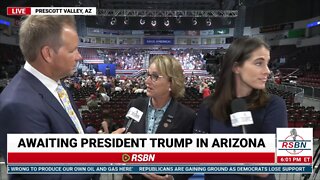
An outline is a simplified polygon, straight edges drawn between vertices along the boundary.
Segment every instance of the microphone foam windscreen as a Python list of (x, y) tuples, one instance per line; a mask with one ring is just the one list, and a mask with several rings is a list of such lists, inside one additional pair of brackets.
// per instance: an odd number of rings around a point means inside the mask
[(247, 111), (247, 104), (245, 100), (246, 99), (240, 98), (239, 98), (232, 100), (231, 105), (232, 114), (233, 113), (241, 112), (243, 111)]

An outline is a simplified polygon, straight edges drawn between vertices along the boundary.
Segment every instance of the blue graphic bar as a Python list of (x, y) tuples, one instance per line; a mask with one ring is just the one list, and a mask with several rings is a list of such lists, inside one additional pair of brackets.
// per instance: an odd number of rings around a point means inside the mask
[(133, 174), (146, 173), (173, 173), (177, 174), (181, 173), (186, 174), (202, 173), (221, 174), (249, 173), (312, 173), (312, 165), (246, 165), (183, 165), (8, 165), (8, 174), (85, 174), (108, 173), (129, 173)]
[(0, 24), (1, 24), (5, 25), (9, 27), (10, 26), (10, 22), (5, 20), (0, 19)]

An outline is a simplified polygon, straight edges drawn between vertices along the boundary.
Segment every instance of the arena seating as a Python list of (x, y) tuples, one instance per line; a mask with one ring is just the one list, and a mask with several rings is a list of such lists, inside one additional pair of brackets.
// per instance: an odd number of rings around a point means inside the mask
[[(105, 103), (100, 103), (100, 107), (96, 109), (84, 110), (82, 112), (82, 117), (84, 122), (86, 126), (92, 126), (97, 130), (101, 129), (101, 123), (103, 120), (107, 120), (110, 126), (110, 130), (114, 130), (121, 127), (125, 124), (125, 116), (127, 112), (127, 106), (131, 100), (141, 96), (145, 97), (146, 95), (143, 93), (139, 93), (137, 94), (125, 92), (114, 92), (110, 94), (111, 100)], [(301, 106), (300, 103), (294, 103), (294, 94), (290, 92), (278, 89), (274, 87), (267, 89), (269, 93), (278, 95), (284, 99), (286, 103), (287, 107), (288, 121), (289, 127), (314, 127), (314, 138), (320, 138), (320, 111), (316, 111), (315, 107), (311, 106), (307, 107)], [(190, 88), (186, 88), (186, 93), (184, 98), (179, 101), (195, 111), (197, 111), (200, 105), (203, 100), (201, 94), (199, 94), (197, 89), (193, 87), (188, 87)], [(80, 108), (86, 105), (86, 100), (89, 96), (95, 92), (95, 87), (83, 87), (78, 90), (73, 90), (73, 97), (78, 107)]]
[(268, 92), (272, 94), (275, 94), (281, 97), (286, 101), (288, 118), (288, 126), (291, 127), (310, 127), (314, 128), (314, 137), (316, 138), (320, 138), (320, 111), (315, 111), (315, 107), (311, 106), (307, 107), (301, 106), (300, 103), (294, 103), (294, 94), (290, 92), (285, 91), (274, 88), (268, 88)]
[[(101, 129), (101, 121), (106, 120), (109, 122), (110, 130), (115, 130), (120, 127), (122, 127), (125, 123), (125, 116), (127, 112), (127, 107), (130, 101), (130, 100), (138, 98), (140, 96), (144, 97), (147, 96), (143, 93), (133, 94), (135, 93), (119, 92), (113, 92), (110, 96), (111, 100), (105, 103), (101, 103), (99, 109), (83, 110), (81, 112), (82, 116), (85, 126), (92, 126), (97, 130)], [(198, 93), (196, 89), (192, 88), (186, 88), (186, 94), (184, 98), (180, 100), (180, 102), (191, 108), (196, 112), (199, 106), (202, 101), (202, 95)], [(86, 105), (86, 100), (89, 96), (94, 90), (93, 88), (89, 87), (84, 87), (79, 90), (74, 90), (73, 97), (78, 107), (80, 108)]]

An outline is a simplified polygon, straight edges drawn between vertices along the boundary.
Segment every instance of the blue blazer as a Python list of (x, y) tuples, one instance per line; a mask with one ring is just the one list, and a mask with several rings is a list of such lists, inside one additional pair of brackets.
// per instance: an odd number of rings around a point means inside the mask
[[(276, 133), (276, 127), (287, 127), (288, 125), (286, 107), (285, 101), (281, 98), (275, 95), (270, 95), (269, 102), (265, 105), (267, 106), (251, 111), (254, 124), (246, 126), (247, 133)], [(207, 98), (200, 106), (197, 118), (195, 122), (194, 129), (194, 133), (214, 133), (218, 134), (223, 133), (242, 133), (242, 127), (232, 127), (230, 120), (223, 122), (214, 117), (211, 111), (209, 105)], [(235, 174), (205, 174), (205, 180), (275, 180), (275, 176), (272, 174), (265, 178), (261, 178), (256, 176), (245, 175)]]
[[(0, 151), (6, 162), (7, 160), (7, 134), (10, 133), (78, 133), (75, 126), (67, 113), (55, 97), (38, 79), (26, 70), (22, 68), (3, 91), (0, 95)], [(50, 175), (10, 175), (8, 179), (27, 179), (38, 180), (42, 179), (49, 180), (64, 179), (73, 180), (71, 179), (80, 180), (85, 180), (93, 178), (96, 175), (66, 175), (52, 174)], [(84, 127), (80, 115), (72, 99), (70, 98), (71, 103), (84, 129)], [(71, 97), (73, 97), (69, 94), (67, 94)]]

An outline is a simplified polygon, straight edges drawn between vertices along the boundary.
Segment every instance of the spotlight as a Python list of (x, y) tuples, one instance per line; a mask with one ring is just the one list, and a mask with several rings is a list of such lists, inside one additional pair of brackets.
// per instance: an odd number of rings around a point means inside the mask
[(170, 22), (168, 18), (165, 18), (164, 20), (164, 24), (165, 26), (169, 26), (170, 24)]
[(192, 23), (194, 26), (197, 25), (198, 21), (197, 23), (197, 18), (193, 17), (195, 18), (192, 18)]
[(141, 18), (140, 21), (140, 25), (144, 25), (145, 23), (145, 19)]
[(124, 17), (124, 24), (127, 25), (129, 24), (129, 20), (128, 17)]
[(157, 22), (155, 18), (154, 17), (151, 21), (151, 25), (154, 26), (156, 26)]
[(207, 26), (211, 26), (212, 24), (212, 22), (210, 18), (207, 18), (206, 20), (206, 24)]
[(110, 23), (111, 25), (115, 25), (117, 20), (116, 19), (115, 17), (112, 17)]

